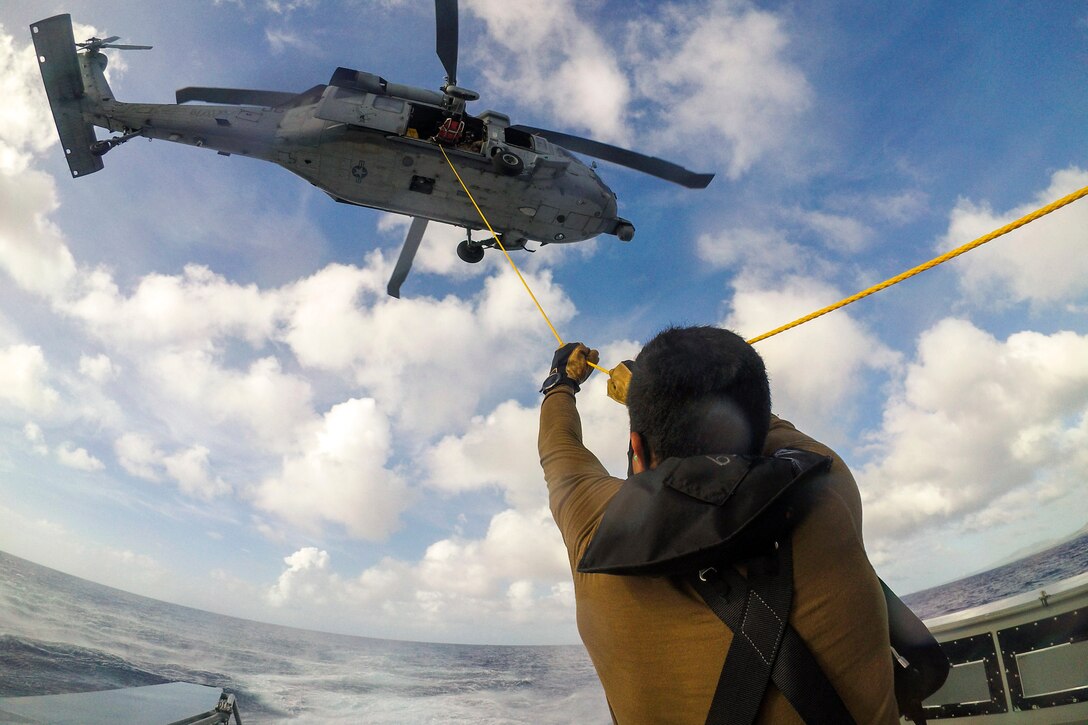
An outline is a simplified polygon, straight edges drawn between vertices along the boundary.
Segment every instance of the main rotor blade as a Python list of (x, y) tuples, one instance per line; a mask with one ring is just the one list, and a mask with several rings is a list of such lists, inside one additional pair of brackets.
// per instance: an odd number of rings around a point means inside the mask
[(436, 24), (436, 51), (445, 69), (449, 85), (457, 85), (456, 77), (458, 54), (458, 7), (457, 0), (435, 0)]
[(128, 50), (148, 50), (153, 49), (153, 46), (145, 45), (114, 44), (111, 43), (105, 43), (100, 47)]
[(387, 291), (390, 296), (400, 299), (400, 287), (405, 280), (410, 270), (422, 238), (428, 224), (428, 219), (421, 217), (415, 217), (412, 222), (395, 267), (387, 287)]
[(661, 178), (688, 188), (705, 188), (715, 175), (694, 172), (671, 162), (600, 142), (559, 132), (528, 126), (518, 125), (511, 128), (539, 136), (554, 142), (567, 149)]

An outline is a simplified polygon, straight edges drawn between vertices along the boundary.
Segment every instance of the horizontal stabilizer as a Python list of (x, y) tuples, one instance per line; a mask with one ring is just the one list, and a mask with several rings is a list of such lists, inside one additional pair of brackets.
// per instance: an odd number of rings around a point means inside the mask
[(93, 154), (90, 150), (96, 139), (93, 125), (83, 117), (85, 91), (76, 50), (70, 15), (64, 14), (33, 23), (30, 28), (47, 96), (71, 173), (74, 177), (83, 176), (100, 170), (104, 167), (101, 157)]
[(176, 95), (176, 102), (180, 104), (193, 101), (220, 104), (258, 106), (270, 108), (274, 108), (285, 105), (296, 99), (300, 94), (285, 92), (241, 89), (200, 87), (187, 87), (177, 90)]

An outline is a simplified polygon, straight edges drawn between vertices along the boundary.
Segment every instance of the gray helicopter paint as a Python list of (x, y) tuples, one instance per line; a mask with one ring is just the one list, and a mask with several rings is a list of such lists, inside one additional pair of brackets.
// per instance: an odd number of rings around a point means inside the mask
[(397, 135), (404, 135), (408, 130), (410, 104), (402, 99), (368, 93), (360, 93), (338, 87), (327, 87), (314, 112), (315, 117), (326, 121), (339, 122)]
[[(138, 129), (142, 136), (270, 161), (301, 177), (339, 201), (439, 221), (473, 230), (486, 228), (433, 141), (406, 137), (409, 105), (406, 101), (327, 85), (318, 101), (287, 109), (216, 105), (133, 104), (115, 101), (104, 78), (105, 58), (101, 53), (79, 54), (86, 85), (102, 99), (85, 114), (93, 123), (118, 133)], [(508, 146), (503, 140), (504, 115), (491, 113), (486, 140), (477, 154), (449, 147), (445, 150), (495, 230), (510, 239), (509, 247), (523, 246), (525, 240), (547, 243), (573, 243), (616, 230), (616, 197), (588, 166), (543, 139), (533, 140), (544, 153)], [(497, 172), (487, 155), (494, 146), (519, 154), (526, 169), (515, 177)]]

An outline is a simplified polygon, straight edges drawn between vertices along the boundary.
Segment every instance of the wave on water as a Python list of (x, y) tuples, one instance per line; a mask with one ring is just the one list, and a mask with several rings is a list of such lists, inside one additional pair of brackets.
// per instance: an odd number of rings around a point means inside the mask
[(0, 552), (0, 697), (55, 694), (182, 681), (222, 688), (235, 694), (245, 723), (312, 721), (326, 723), (529, 723), (609, 722), (607, 705), (589, 658), (581, 646), (514, 647), (437, 644), (369, 639), (294, 629), (233, 618), (160, 602), (81, 580)]
[(903, 596), (903, 601), (923, 620), (964, 610), (1033, 590), (1077, 575), (1088, 570), (1088, 535), (1084, 535), (1037, 554), (955, 581)]
[(249, 703), (246, 714), (284, 718), (288, 713), (265, 706), (256, 695), (237, 685), (229, 675), (166, 663), (143, 664), (130, 661), (117, 654), (71, 644), (46, 641), (0, 633), (0, 697), (35, 696), (87, 692), (179, 682), (185, 682), (223, 688)]
[(68, 644), (48, 642), (8, 635), (0, 635), (0, 659), (5, 665), (0, 671), (0, 692), (7, 696), (22, 696), (56, 694), (159, 684), (171, 681), (166, 678), (130, 663), (116, 655)]

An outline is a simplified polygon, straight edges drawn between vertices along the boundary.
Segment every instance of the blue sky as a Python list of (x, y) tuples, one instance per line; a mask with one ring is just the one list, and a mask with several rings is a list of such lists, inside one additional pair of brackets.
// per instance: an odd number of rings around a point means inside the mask
[[(433, 224), (399, 302), (383, 291), (409, 220), (341, 204), (273, 165), (140, 138), (108, 154), (105, 170), (85, 180), (69, 178), (30, 46), (28, 24), (61, 11), (74, 15), (78, 37), (115, 35), (155, 50), (111, 54), (110, 84), (121, 101), (170, 102), (177, 87), (199, 85), (299, 91), (326, 81), (339, 64), (432, 89), (441, 83), (431, 3), (244, 0), (171, 4), (13, 1), (0, 6), (0, 332), (0, 549), (74, 574), (158, 598), (244, 617), (362, 635), (439, 641), (540, 643), (577, 641), (569, 576), (535, 456), (537, 392), (555, 341), (500, 256), (466, 267), (453, 254), (460, 232)], [(602, 163), (598, 169), (639, 231), (628, 245), (608, 237), (516, 258), (563, 337), (598, 347), (607, 366), (632, 355), (654, 332), (670, 324), (722, 324), (752, 337), (953, 248), (1087, 183), (1088, 12), (1081, 4), (944, 3), (530, 2), (464, 1), (458, 82), (482, 93), (471, 111), (495, 108), (520, 122), (598, 138), (718, 174), (709, 189), (690, 191)], [(892, 586), (905, 593), (979, 570), (1030, 544), (1072, 533), (1088, 521), (1081, 491), (1088, 464), (1088, 202), (1083, 201), (936, 270), (757, 346), (769, 364), (776, 412), (837, 449), (852, 466), (864, 496), (869, 556)], [(597, 376), (579, 397), (589, 444), (615, 473), (624, 470), (626, 417)]]

